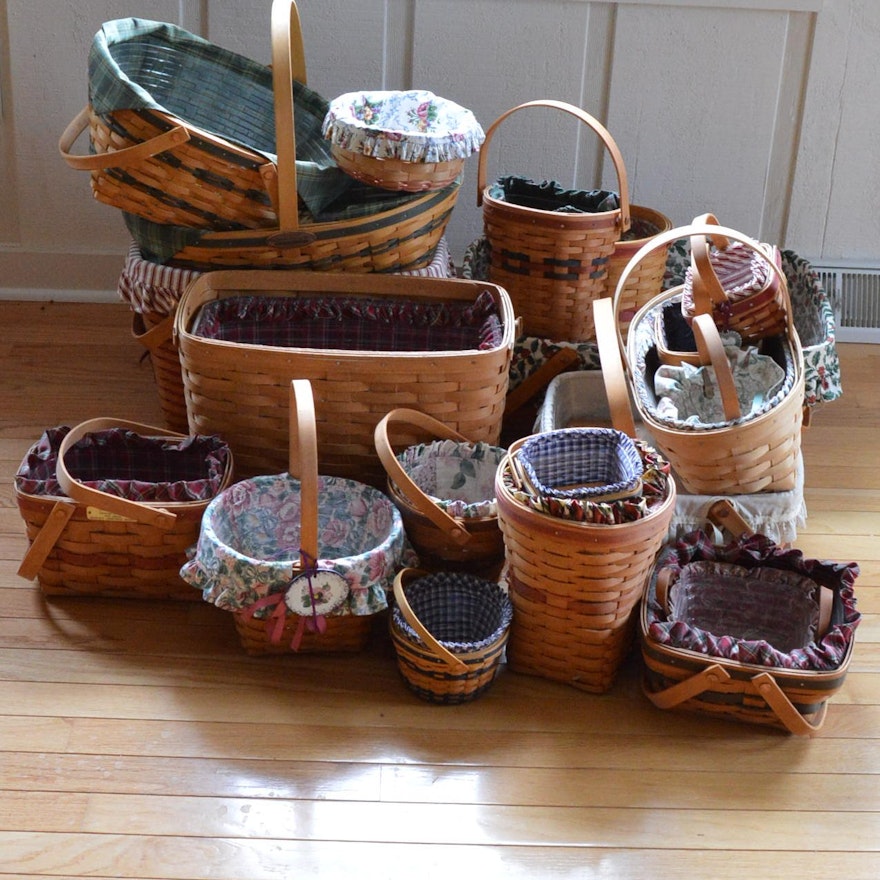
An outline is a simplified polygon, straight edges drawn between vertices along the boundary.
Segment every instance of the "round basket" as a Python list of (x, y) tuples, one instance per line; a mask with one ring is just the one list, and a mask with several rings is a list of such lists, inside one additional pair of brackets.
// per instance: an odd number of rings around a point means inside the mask
[[(471, 572), (489, 577), (497, 575), (504, 561), (504, 544), (498, 524), (494, 493), (495, 472), (505, 453), (503, 448), (483, 442), (472, 443), (443, 423), (417, 410), (399, 408), (387, 414), (377, 425), (375, 431), (376, 449), (388, 475), (387, 492), (401, 513), (405, 530), (424, 568)], [(425, 430), (435, 440), (410, 446), (396, 456), (392, 450), (388, 429), (394, 423)]]
[(450, 101), (423, 90), (346, 93), (333, 100), (323, 123), (323, 135), (331, 141), (331, 152), (340, 168), (355, 179), (383, 189), (417, 192), (443, 188), (455, 182), (462, 173), (466, 157), (478, 150), (484, 138), (482, 129), (470, 111)]
[(484, 693), (495, 680), (510, 630), (513, 612), (510, 600), (499, 584), (467, 573), (443, 572), (428, 573), (418, 569), (405, 569), (396, 576), (394, 583), (395, 607), (391, 616), (391, 636), (397, 655), (398, 667), (409, 688), (428, 703), (457, 704), (472, 700)]
[(400, 514), (379, 490), (350, 479), (318, 475), (313, 406), (309, 381), (292, 381), (297, 430), (290, 466), (303, 461), (299, 479), (289, 473), (260, 476), (238, 482), (212, 501), (205, 512), (194, 558), (183, 567), (180, 575), (203, 592), (205, 600), (233, 612), (242, 645), (248, 653), (258, 654), (315, 651), (357, 651), (365, 647), (371, 630), (371, 616), (387, 608), (386, 592), (404, 556), (405, 540)]

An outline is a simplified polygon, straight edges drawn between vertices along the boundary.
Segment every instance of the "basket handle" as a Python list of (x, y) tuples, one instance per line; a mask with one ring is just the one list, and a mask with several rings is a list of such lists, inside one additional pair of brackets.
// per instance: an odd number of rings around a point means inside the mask
[(390, 424), (407, 424), (427, 431), (437, 438), (467, 442), (466, 438), (458, 432), (431, 416), (420, 411), (406, 408), (397, 408), (388, 413), (379, 422), (374, 429), (374, 441), (378, 456), (389, 477), (403, 494), (420, 512), (458, 544), (464, 545), (471, 539), (471, 535), (461, 521), (451, 516), (425, 494), (405, 471), (394, 453), (390, 442), (388, 429)]
[(301, 549), (312, 561), (317, 561), (318, 549), (318, 468), (317, 434), (314, 397), (310, 379), (296, 379), (291, 381), (290, 395), (289, 474), (300, 481), (300, 533)]
[[(697, 224), (691, 224), (669, 230), (650, 239), (632, 256), (620, 275), (613, 297), (615, 318), (619, 318), (621, 299), (626, 287), (629, 277), (645, 257), (660, 247), (666, 247), (681, 238), (688, 238), (692, 239), (696, 236), (723, 236), (756, 249), (756, 244), (751, 238), (729, 227)], [(802, 361), (802, 348), (793, 321), (789, 320), (787, 324), (787, 335), (793, 347), (796, 362)], [(771, 259), (770, 265), (782, 287), (785, 295), (787, 315), (792, 314), (789, 298), (787, 281), (781, 267)], [(630, 326), (638, 323), (639, 317), (669, 298), (669, 291), (664, 291), (645, 304), (633, 319)], [(631, 372), (632, 366), (627, 355), (627, 345), (624, 341), (619, 320), (616, 320), (618, 344), (624, 358), (626, 368)], [(634, 334), (630, 334), (629, 339), (634, 341)]]
[(90, 107), (85, 106), (68, 125), (60, 137), (58, 146), (59, 152), (69, 166), (77, 170), (97, 171), (113, 167), (129, 167), (149, 158), (176, 147), (190, 140), (190, 135), (185, 126), (178, 125), (152, 138), (134, 145), (105, 153), (75, 155), (70, 151), (73, 145), (89, 124)]
[(514, 107), (508, 110), (495, 120), (485, 133), (485, 138), (478, 155), (477, 207), (482, 205), (487, 178), (488, 145), (496, 129), (510, 115), (525, 108), (534, 107), (543, 107), (560, 110), (573, 116), (591, 128), (600, 138), (612, 159), (618, 180), (618, 193), (620, 205), (620, 215), (619, 222), (621, 234), (630, 229), (631, 219), (627, 175), (622, 155), (616, 143), (605, 126), (581, 108), (558, 100), (533, 100)]
[(18, 576), (32, 581), (39, 573), (52, 550), (61, 536), (68, 522), (76, 510), (76, 503), (65, 499), (59, 499), (53, 506), (39, 532), (31, 543), (17, 571)]
[(439, 658), (447, 663), (452, 671), (461, 673), (467, 671), (467, 665), (438, 641), (427, 629), (414, 612), (406, 596), (404, 581), (426, 575), (428, 572), (407, 567), (396, 574), (393, 584), (393, 591), (396, 602), (407, 622), (419, 636), (435, 653)]
[(173, 339), (174, 313), (168, 315), (152, 327), (141, 330), (137, 320), (139, 316), (133, 312), (132, 317), (132, 337), (137, 341), (149, 352), (155, 352), (159, 347)]
[(293, 77), (305, 84), (305, 65), (301, 25), (296, 0), (273, 0), (271, 12), (271, 29), (272, 67), (276, 136), (278, 200), (277, 205), (280, 233), (296, 232), (299, 228), (294, 111)]
[(186, 435), (139, 423), (108, 418), (96, 418), (81, 423), (70, 430), (60, 445), (56, 465), (56, 478), (63, 492), (73, 500), (116, 516), (130, 519), (168, 531), (174, 526), (177, 514), (160, 506), (134, 501), (107, 493), (84, 485), (73, 478), (68, 469), (65, 460), (66, 454), (75, 443), (89, 433), (118, 428), (152, 436), (166, 437), (170, 439), (186, 439)]
[(616, 334), (612, 301), (609, 297), (603, 297), (592, 301), (594, 322), (602, 376), (613, 427), (634, 439), (636, 438), (636, 430), (628, 393), (625, 373), (620, 351), (616, 342)]
[(739, 419), (742, 414), (731, 366), (720, 337), (720, 333), (710, 314), (701, 314), (694, 317), (692, 326), (701, 362), (712, 366), (721, 395), (724, 414), (727, 421)]

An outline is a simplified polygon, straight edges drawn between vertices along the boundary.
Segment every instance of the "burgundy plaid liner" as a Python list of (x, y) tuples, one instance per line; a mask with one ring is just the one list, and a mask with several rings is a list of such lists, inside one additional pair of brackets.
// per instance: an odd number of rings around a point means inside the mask
[[(137, 502), (175, 502), (208, 501), (220, 491), (229, 454), (229, 446), (218, 437), (195, 435), (181, 440), (143, 436), (120, 428), (88, 434), (71, 447), (66, 459), (71, 476), (86, 486)], [(56, 480), (56, 462), (61, 443), (70, 430), (68, 425), (47, 429), (25, 456), (15, 477), (16, 486), (22, 493), (43, 496), (64, 496)]]
[(503, 331), (495, 302), (489, 291), (482, 291), (472, 303), (450, 302), (425, 303), (364, 297), (309, 297), (235, 296), (207, 303), (200, 309), (192, 333), (205, 338), (241, 343), (282, 347), (360, 351), (438, 351), (489, 350), (501, 344)]

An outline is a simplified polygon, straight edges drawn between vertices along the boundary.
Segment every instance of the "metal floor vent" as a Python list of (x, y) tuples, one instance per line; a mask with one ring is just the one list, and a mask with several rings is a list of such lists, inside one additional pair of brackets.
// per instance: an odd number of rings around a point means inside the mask
[(861, 266), (834, 264), (811, 263), (830, 299), (834, 313), (836, 328), (836, 340), (842, 342), (859, 342), (880, 343), (880, 268), (868, 268)]

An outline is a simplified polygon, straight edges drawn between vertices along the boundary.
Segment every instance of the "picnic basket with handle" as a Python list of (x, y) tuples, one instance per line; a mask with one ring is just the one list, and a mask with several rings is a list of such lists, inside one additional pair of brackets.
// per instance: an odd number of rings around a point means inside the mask
[[(469, 571), (486, 575), (497, 574), (504, 560), (504, 545), (498, 522), (494, 493), (495, 474), (505, 449), (483, 442), (473, 444), (457, 431), (418, 410), (398, 408), (385, 415), (376, 426), (374, 436), (377, 453), (388, 476), (386, 491), (401, 512), (406, 532), (418, 554), (422, 568)], [(391, 444), (391, 429), (401, 425), (425, 431), (431, 440), (409, 447), (396, 455)]]
[[(800, 342), (792, 320), (787, 322), (785, 334), (774, 338), (770, 350), (786, 376), (777, 393), (758, 403), (749, 413), (743, 413), (733, 383), (729, 362), (723, 351), (717, 329), (709, 315), (693, 321), (703, 342), (712, 341), (710, 362), (709, 349), (700, 350), (701, 363), (710, 364), (726, 400), (724, 421), (694, 424), (681, 420), (658, 417), (652, 377), (659, 366), (656, 331), (657, 314), (669, 300), (680, 295), (680, 289), (672, 287), (645, 305), (632, 320), (626, 344), (619, 332), (617, 341), (626, 354), (635, 403), (640, 415), (660, 451), (669, 459), (684, 489), (689, 493), (730, 495), (791, 490), (795, 486), (800, 453), (804, 398), (804, 363)], [(646, 253), (686, 236), (720, 234), (750, 246), (750, 239), (735, 230), (707, 225), (689, 225), (658, 236), (637, 252), (624, 271), (615, 293), (615, 308), (628, 274)], [(781, 276), (781, 269), (773, 263), (773, 271)]]
[(109, 596), (129, 598), (193, 600), (199, 596), (178, 574), (199, 534), (201, 518), (210, 501), (233, 482), (233, 460), (228, 445), (217, 437), (191, 437), (123, 419), (97, 418), (72, 427), (47, 430), (25, 457), (14, 480), (15, 497), (27, 531), (29, 547), (17, 573), (27, 579), (37, 578), (43, 594), (65, 596)]
[[(792, 319), (786, 276), (780, 271), (772, 271), (772, 264), (782, 269), (779, 250), (764, 243), (732, 242), (719, 231), (712, 235), (692, 236), (691, 241), (691, 266), (683, 294), (682, 310), (685, 317), (691, 319), (698, 314), (710, 314), (720, 329), (737, 331), (745, 341), (753, 341), (781, 334)], [(720, 226), (714, 215), (708, 213), (695, 218), (694, 225)]]
[[(630, 225), (630, 209), (626, 170), (618, 147), (605, 127), (582, 109), (560, 101), (538, 100), (524, 103), (505, 112), (488, 128), (478, 161), (477, 204), (482, 205), (485, 234), (490, 248), (489, 280), (502, 286), (508, 291), (526, 334), (555, 340), (588, 341), (595, 338), (590, 302), (606, 294), (608, 262)], [(514, 113), (533, 107), (548, 108), (570, 114), (597, 133), (613, 161), (618, 181), (617, 207), (609, 210), (572, 212), (535, 207), (493, 194), (493, 186), (487, 186), (488, 146), (499, 125)]]
[(410, 568), (399, 571), (394, 581), (395, 605), (391, 613), (390, 629), (399, 671), (410, 689), (425, 701), (442, 704), (459, 704), (473, 700), (485, 693), (497, 676), (510, 632), (513, 610), (510, 599), (499, 584), (470, 573), (441, 571), (433, 572)]
[[(512, 444), (495, 477), (498, 514), (506, 549), (510, 593), (514, 608), (514, 619), (507, 651), (509, 668), (516, 671), (565, 682), (584, 690), (600, 693), (609, 690), (632, 644), (635, 622), (633, 614), (657, 554), (666, 537), (675, 505), (676, 489), (661, 460), (654, 457), (656, 494), (642, 516), (617, 523), (581, 521), (553, 516), (526, 503), (518, 489), (517, 442)], [(625, 385), (623, 369), (615, 341), (610, 299), (605, 298), (594, 302), (603, 372), (615, 429), (634, 439), (635, 430)], [(646, 462), (654, 451), (644, 448)]]
[[(374, 431), (379, 420), (397, 406), (416, 407), (473, 440), (496, 444), (500, 435), (515, 326), (509, 297), (498, 285), (460, 280), (369, 274), (255, 271), (205, 272), (186, 290), (177, 310), (175, 328), (190, 422), (223, 434), (235, 452), (238, 472), (244, 476), (277, 471), (285, 467), (288, 430), (287, 386), (291, 378), (310, 378), (316, 401), (321, 472), (383, 486), (387, 477), (375, 450)], [(410, 445), (424, 439), (415, 432), (403, 432), (399, 441)]]
[(248, 654), (277, 654), (293, 652), (355, 652), (367, 647), (375, 616), (387, 608), (386, 590), (390, 589), (395, 572), (402, 566), (406, 547), (400, 514), (381, 492), (355, 480), (319, 475), (313, 396), (309, 380), (297, 379), (289, 384), (291, 423), (288, 472), (243, 479), (218, 496), (205, 511), (195, 553), (180, 575), (201, 591), (205, 600), (232, 613), (242, 646)]
[[(138, 60), (159, 94), (169, 83), (181, 92), (172, 96), (181, 114), (192, 112), (198, 100), (212, 99), (199, 113), (201, 125), (191, 125), (137, 89), (152, 127), (143, 130), (136, 114), (123, 121), (134, 128), (105, 147), (127, 147), (126, 161), (135, 163), (117, 172), (103, 167), (107, 153), (74, 157), (69, 151), (84, 123), (83, 114), (62, 134), (60, 148), (68, 163), (96, 174), (101, 197), (122, 209), (129, 232), (150, 260), (204, 271), (219, 268), (281, 268), (368, 272), (398, 271), (426, 266), (444, 230), (458, 195), (460, 180), (428, 193), (390, 193), (356, 183), (336, 167), (320, 131), (327, 103), (306, 88), (299, 18), (294, 0), (274, 0), (271, 14), (272, 70), (220, 50), (190, 35), (170, 41), (161, 40)], [(135, 166), (141, 174), (144, 160), (150, 165), (143, 182), (128, 184)], [(110, 77), (107, 114), (119, 85)], [(165, 148), (172, 147), (186, 153), (186, 162)], [(170, 129), (158, 143), (154, 137), (158, 129)], [(103, 138), (95, 121), (98, 150)], [(224, 125), (238, 132), (224, 137)], [(172, 27), (159, 25), (160, 37)], [(184, 179), (178, 177), (178, 166), (184, 166)], [(211, 167), (216, 155), (222, 167)], [(119, 176), (127, 182), (120, 191)]]
[(764, 536), (752, 534), (728, 499), (721, 499), (709, 510), (709, 522), (734, 535), (734, 541), (719, 546), (704, 529), (689, 533), (662, 551), (647, 586), (640, 614), (640, 644), (644, 663), (643, 692), (660, 709), (677, 709), (764, 726), (779, 727), (792, 734), (812, 736), (821, 730), (829, 700), (842, 686), (849, 666), (859, 619), (853, 588), (859, 570), (857, 564), (807, 559), (800, 550), (782, 548)]

